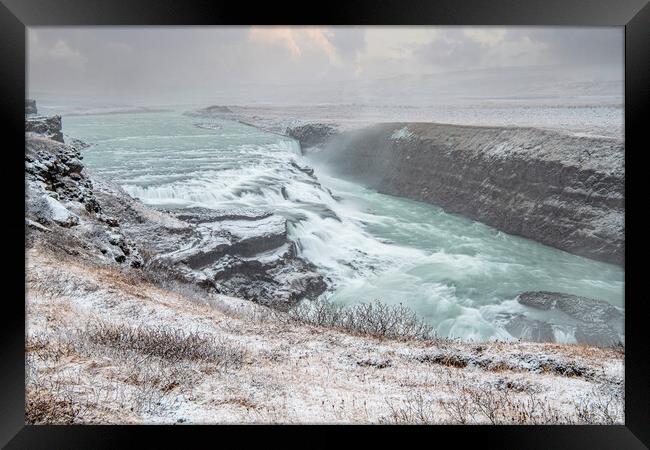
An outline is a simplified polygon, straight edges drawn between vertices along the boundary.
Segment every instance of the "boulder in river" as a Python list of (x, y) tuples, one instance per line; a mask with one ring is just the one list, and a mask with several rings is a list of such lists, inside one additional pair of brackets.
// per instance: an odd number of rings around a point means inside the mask
[[(518, 302), (523, 305), (539, 310), (564, 314), (570, 318), (575, 339), (578, 343), (608, 347), (624, 344), (624, 314), (622, 310), (602, 300), (593, 299), (569, 294), (544, 291), (536, 291), (534, 292), (525, 292), (519, 295)], [(556, 325), (551, 318), (546, 322), (524, 318), (515, 317), (505, 325), (507, 330), (516, 332), (520, 328), (525, 329), (524, 323), (536, 331), (527, 331), (539, 337), (541, 333), (548, 335), (542, 330), (547, 330), (549, 326)]]
[(553, 327), (549, 323), (529, 318), (524, 315), (519, 313), (515, 314), (501, 313), (498, 320), (504, 323), (504, 328), (512, 335), (524, 341), (537, 342), (555, 342), (555, 337)]

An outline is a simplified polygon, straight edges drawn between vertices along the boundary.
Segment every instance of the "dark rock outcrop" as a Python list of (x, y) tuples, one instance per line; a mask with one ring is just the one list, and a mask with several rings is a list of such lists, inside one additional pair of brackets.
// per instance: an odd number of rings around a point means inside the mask
[(25, 124), (25, 131), (48, 137), (56, 141), (63, 143), (64, 141), (62, 131), (61, 117), (57, 115), (53, 116), (32, 116), (26, 117)]
[(290, 162), (291, 166), (313, 178), (314, 178), (314, 169), (309, 167), (303, 167), (299, 165), (293, 161)]
[(519, 295), (518, 302), (523, 305), (546, 311), (556, 309), (562, 311), (574, 319), (582, 321), (600, 321), (607, 322), (623, 318), (622, 312), (614, 306), (604, 301), (568, 294), (544, 291), (537, 291), (533, 292), (525, 292)]
[(36, 104), (35, 100), (27, 99), (25, 101), (25, 114), (37, 114), (37, 111)]
[(579, 255), (621, 265), (624, 258), (624, 147), (620, 141), (602, 138), (572, 136), (539, 129), (443, 125), (427, 123), (393, 123), (379, 125), (335, 135), (327, 143), (323, 151), (313, 154), (313, 158), (329, 164), (339, 175), (352, 178), (384, 193), (405, 197), (437, 205), (452, 213), (457, 213), (495, 227), (507, 233), (518, 235)]
[(265, 219), (273, 215), (271, 212), (252, 208), (207, 209), (209, 208), (192, 207), (175, 210), (165, 211), (179, 219), (187, 222), (196, 224), (210, 222), (233, 220), (243, 220), (256, 221)]
[(309, 123), (311, 124), (306, 124), (287, 127), (285, 134), (299, 141), (302, 149), (306, 149), (310, 147), (317, 147), (322, 145), (339, 133), (338, 129), (332, 125), (317, 123)]

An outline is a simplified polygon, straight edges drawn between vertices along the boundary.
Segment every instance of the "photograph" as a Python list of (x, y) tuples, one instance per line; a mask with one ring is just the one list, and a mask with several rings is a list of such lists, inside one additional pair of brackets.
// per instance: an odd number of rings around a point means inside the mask
[(625, 425), (625, 77), (625, 26), (267, 26), (33, 26), (25, 30), (25, 350), (25, 424), (242, 424)]

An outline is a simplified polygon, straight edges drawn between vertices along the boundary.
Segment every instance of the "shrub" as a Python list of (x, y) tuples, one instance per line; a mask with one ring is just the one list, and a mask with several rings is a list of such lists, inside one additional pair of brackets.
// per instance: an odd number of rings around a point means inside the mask
[[(435, 416), (435, 410), (433, 407), (434, 403), (425, 399), (421, 392), (407, 398), (403, 405), (398, 407), (391, 403), (388, 403), (389, 415), (385, 417), (380, 418), (379, 422), (385, 424), (432, 424), (437, 423)], [(458, 422), (462, 424), (467, 422)]]
[[(117, 412), (126, 409), (131, 412), (120, 417), (136, 417), (141, 414), (153, 413), (164, 405), (169, 408), (182, 397), (188, 395), (204, 375), (227, 369), (240, 367), (244, 363), (245, 351), (226, 340), (199, 333), (164, 327), (130, 326), (110, 323), (99, 319), (93, 319), (83, 329), (61, 330), (45, 334), (41, 333), (30, 336), (26, 344), (26, 419), (28, 423), (60, 424), (67, 423), (101, 423), (107, 411)], [(79, 367), (65, 371), (71, 361), (88, 361), (84, 366), (91, 371), (102, 368), (108, 359), (111, 365), (100, 376)]]
[(56, 270), (47, 271), (37, 274), (28, 274), (27, 279), (27, 290), (34, 290), (44, 295), (54, 298), (60, 298), (78, 294), (82, 292), (95, 292), (99, 287), (79, 279), (62, 269), (54, 269)]
[(88, 325), (86, 332), (89, 341), (94, 344), (110, 347), (119, 351), (134, 351), (143, 355), (158, 357), (170, 362), (185, 360), (215, 363), (225, 365), (241, 365), (243, 358), (243, 351), (226, 343), (196, 332), (186, 332), (182, 330), (161, 326), (151, 328), (143, 327), (132, 327), (124, 325), (111, 324), (103, 321), (94, 321)]
[(608, 424), (606, 425), (621, 424), (624, 422), (624, 393), (622, 388), (617, 386), (614, 387), (602, 386), (593, 389), (591, 393), (577, 404), (576, 408), (578, 419), (581, 423), (590, 424)]
[(388, 305), (378, 301), (350, 306), (339, 305), (326, 300), (319, 300), (311, 302), (303, 302), (285, 314), (278, 316), (287, 320), (305, 323), (312, 325), (338, 328), (348, 332), (363, 335), (393, 339), (416, 339), (429, 340), (437, 338), (434, 329), (423, 321), (410, 309), (402, 304), (396, 305)]

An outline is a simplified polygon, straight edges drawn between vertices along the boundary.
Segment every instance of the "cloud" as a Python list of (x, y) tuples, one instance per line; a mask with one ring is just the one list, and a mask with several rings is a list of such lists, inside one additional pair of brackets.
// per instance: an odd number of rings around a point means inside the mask
[(249, 38), (251, 42), (267, 45), (279, 45), (287, 49), (292, 57), (296, 58), (300, 57), (303, 53), (316, 50), (324, 53), (331, 63), (336, 63), (340, 60), (337, 50), (331, 41), (333, 33), (326, 28), (316, 27), (252, 27), (249, 34)]
[(536, 27), (532, 28), (518, 27), (477, 27), (468, 28), (450, 27), (430, 41), (417, 46), (413, 54), (433, 69), (448, 70), (487, 68), (497, 67), (562, 65), (568, 68), (584, 68), (595, 65), (607, 66), (622, 65), (623, 46), (623, 34), (621, 28)]
[(299, 57), (302, 52), (296, 41), (295, 36), (297, 31), (290, 28), (260, 27), (253, 27), (250, 31), (249, 37), (251, 41), (270, 45), (279, 44), (287, 48), (290, 53), (293, 57)]
[(365, 29), (362, 27), (334, 27), (328, 29), (327, 32), (328, 39), (340, 57), (344, 60), (355, 61), (361, 53), (365, 50), (366, 46)]
[(86, 58), (79, 50), (75, 49), (64, 39), (56, 39), (52, 45), (52, 42), (41, 42), (37, 34), (32, 34), (29, 39), (30, 47), (37, 47), (41, 45), (44, 47), (35, 53), (49, 64), (64, 64), (71, 67), (74, 70), (83, 70), (86, 62)]
[(555, 66), (558, 74), (571, 72), (576, 80), (622, 78), (623, 28), (515, 27), (289, 27), (263, 26), (259, 27), (29, 27), (28, 88), (32, 90), (70, 95), (84, 94), (92, 95), (191, 98), (204, 99), (238, 95), (252, 97), (249, 86), (312, 86), (316, 88), (328, 83), (364, 83), (384, 78), (425, 76), (429, 74), (521, 67), (520, 76), (529, 78), (540, 66)]
[(279, 46), (287, 50), (289, 54), (294, 60), (310, 52), (318, 52), (324, 54), (332, 65), (339, 65), (349, 61), (354, 61), (358, 54), (365, 47), (364, 32), (362, 28), (322, 27), (251, 27), (248, 37), (250, 42), (267, 46)]
[(80, 58), (81, 54), (77, 51), (73, 51), (63, 40), (59, 39), (54, 46), (50, 49), (49, 53), (51, 57), (61, 59), (75, 59)]
[(600, 65), (609, 64), (622, 65), (624, 52), (624, 36), (622, 27), (592, 28), (574, 27), (576, 28), (564, 28), (532, 30), (529, 34), (530, 41), (544, 43), (546, 47), (546, 57), (555, 59), (557, 63), (576, 65)]
[(473, 28), (463, 29), (463, 35), (478, 43), (491, 46), (501, 43), (506, 35), (506, 29), (489, 29)]

